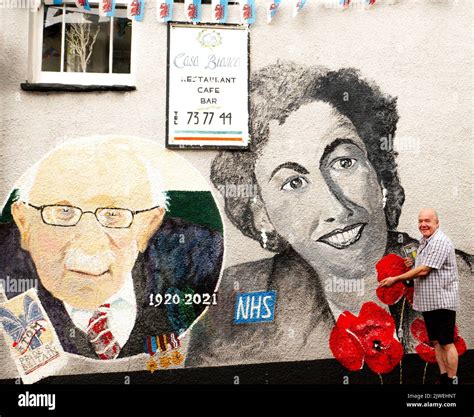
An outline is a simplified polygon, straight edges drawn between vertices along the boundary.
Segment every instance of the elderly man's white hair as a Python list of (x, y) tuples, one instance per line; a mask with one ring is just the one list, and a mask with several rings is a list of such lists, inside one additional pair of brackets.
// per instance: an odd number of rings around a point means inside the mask
[(126, 151), (134, 159), (141, 163), (145, 169), (150, 183), (150, 187), (152, 195), (153, 205), (162, 207), (168, 211), (168, 196), (165, 190), (165, 185), (159, 171), (159, 166), (154, 162), (152, 157), (146, 151), (150, 145), (157, 145), (153, 142), (135, 137), (117, 136), (92, 136), (78, 139), (67, 142), (57, 147), (48, 153), (39, 161), (29, 168), (19, 179), (14, 188), (18, 190), (19, 199), (23, 201), (29, 201), (29, 195), (35, 183), (39, 168), (44, 160), (58, 152), (71, 148), (83, 148), (92, 153), (97, 152), (101, 147), (106, 146), (108, 150)]

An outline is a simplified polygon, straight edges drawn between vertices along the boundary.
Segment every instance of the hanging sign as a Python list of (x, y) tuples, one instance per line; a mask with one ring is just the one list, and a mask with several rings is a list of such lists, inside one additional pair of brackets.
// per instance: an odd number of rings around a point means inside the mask
[(249, 103), (248, 94), (249, 72), (249, 32), (247, 26), (237, 25), (203, 25), (177, 23), (168, 25), (168, 46), (167, 125), (167, 147), (179, 147), (244, 148), (248, 146), (249, 138), (248, 121)]

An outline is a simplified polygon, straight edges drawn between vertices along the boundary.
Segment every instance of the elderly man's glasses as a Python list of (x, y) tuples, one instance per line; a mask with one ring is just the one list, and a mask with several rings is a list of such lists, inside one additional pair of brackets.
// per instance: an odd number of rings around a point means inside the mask
[(158, 208), (158, 206), (143, 210), (133, 211), (128, 209), (104, 207), (98, 208), (94, 211), (84, 211), (78, 207), (67, 205), (50, 205), (36, 206), (29, 203), (25, 203), (34, 208), (40, 211), (43, 222), (49, 225), (63, 227), (72, 227), (77, 225), (81, 219), (83, 214), (90, 213), (94, 215), (99, 223), (104, 227), (108, 228), (119, 229), (129, 228), (133, 222), (135, 215)]

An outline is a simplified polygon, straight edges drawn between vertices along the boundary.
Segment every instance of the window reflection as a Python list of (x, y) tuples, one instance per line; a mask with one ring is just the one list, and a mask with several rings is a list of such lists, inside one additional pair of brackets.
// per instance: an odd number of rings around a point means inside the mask
[(43, 37), (42, 60), (42, 71), (52, 71), (59, 72), (61, 69), (61, 52), (62, 30), (62, 18), (63, 12), (62, 8), (54, 7), (45, 7), (44, 22)]
[[(43, 48), (42, 65), (42, 71), (88, 73), (130, 73), (131, 51), (132, 23), (127, 17), (126, 8), (116, 8), (116, 15), (112, 18), (99, 16), (98, 7), (94, 6), (88, 11), (71, 6), (60, 7), (56, 6), (44, 6)], [(63, 17), (64, 10), (66, 13)]]
[(131, 45), (132, 23), (129, 19), (125, 18), (114, 18), (113, 45), (113, 73), (130, 73), (131, 51)]
[(67, 10), (66, 15), (65, 53), (64, 56), (64, 71), (69, 72), (84, 72), (109, 73), (110, 26), (110, 19), (98, 16), (98, 8), (92, 8), (91, 11), (86, 13)]

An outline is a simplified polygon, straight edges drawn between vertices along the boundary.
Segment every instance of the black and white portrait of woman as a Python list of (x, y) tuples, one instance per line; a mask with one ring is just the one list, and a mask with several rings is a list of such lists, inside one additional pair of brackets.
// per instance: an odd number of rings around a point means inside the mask
[[(396, 229), (406, 196), (397, 172), (396, 153), (390, 143), (395, 137), (399, 117), (396, 98), (383, 93), (376, 84), (351, 67), (333, 71), (319, 66), (307, 66), (288, 61), (279, 61), (259, 69), (251, 78), (251, 146), (249, 151), (223, 151), (214, 159), (211, 170), (211, 179), (215, 187), (224, 193), (226, 216), (244, 235), (258, 241), (263, 248), (273, 253), (271, 257), (226, 268), (219, 287), (219, 300), (193, 328), (187, 366), (210, 366), (332, 358), (328, 343), (330, 332), (340, 314), (345, 310), (357, 315), (363, 303), (373, 301), (381, 304), (376, 295), (377, 283), (376, 263), (389, 252), (404, 257), (403, 246), (416, 242), (416, 238)], [(274, 320), (267, 323), (234, 323), (236, 294), (273, 290), (276, 294)], [(461, 308), (458, 313), (458, 326), (469, 348), (474, 346), (472, 303), (473, 288), (470, 255), (456, 250), (460, 282)], [(401, 300), (387, 308), (404, 335), (403, 343), (407, 351), (414, 351), (409, 325), (419, 314), (408, 306), (401, 315)], [(232, 195), (225, 190), (228, 185), (254, 187), (253, 195)]]

